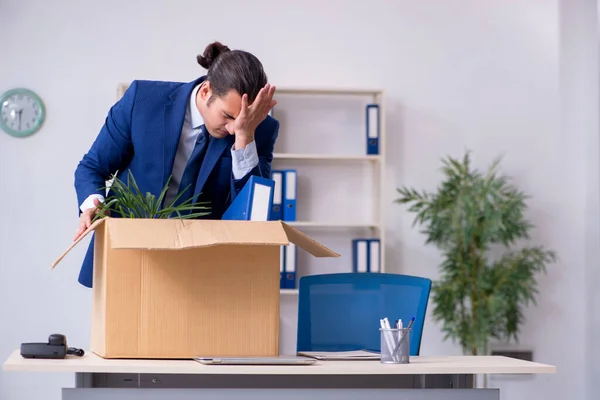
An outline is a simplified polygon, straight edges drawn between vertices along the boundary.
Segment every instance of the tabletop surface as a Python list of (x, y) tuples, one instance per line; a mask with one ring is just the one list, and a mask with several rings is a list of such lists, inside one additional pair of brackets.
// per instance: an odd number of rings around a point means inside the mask
[(204, 365), (193, 360), (119, 359), (105, 359), (87, 351), (84, 356), (80, 357), (70, 355), (63, 359), (26, 359), (21, 356), (19, 350), (15, 350), (3, 364), (3, 371), (56, 372), (123, 373), (221, 374), (264, 375), (328, 375), (332, 374), (355, 375), (420, 374), (531, 374), (556, 373), (556, 366), (532, 362), (500, 356), (443, 356), (439, 357), (421, 356), (411, 357), (409, 364), (383, 364), (374, 360), (342, 361), (319, 361), (311, 365), (260, 366)]

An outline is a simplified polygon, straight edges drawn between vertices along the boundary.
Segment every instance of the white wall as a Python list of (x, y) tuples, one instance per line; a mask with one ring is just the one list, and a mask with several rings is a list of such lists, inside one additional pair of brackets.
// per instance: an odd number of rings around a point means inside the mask
[[(577, 251), (564, 267), (570, 271), (573, 265), (583, 265), (583, 283), (581, 287), (584, 300), (581, 327), (584, 334), (583, 339), (584, 361), (578, 364), (584, 379), (581, 389), (590, 398), (598, 398), (600, 366), (600, 344), (597, 340), (600, 336), (600, 294), (597, 289), (600, 278), (600, 269), (597, 262), (600, 258), (599, 215), (600, 200), (598, 191), (600, 178), (598, 120), (599, 115), (598, 78), (599, 65), (598, 58), (598, 6), (596, 0), (578, 0), (574, 1), (562, 1), (560, 9), (561, 35), (560, 81), (561, 87), (561, 130), (564, 153), (570, 165), (565, 193), (571, 199), (578, 198), (571, 206), (571, 212), (567, 214), (570, 218), (570, 231), (576, 234), (573, 239), (577, 241)], [(565, 199), (565, 205), (570, 200)]]
[[(596, 22), (586, 17), (596, 16), (595, 0), (523, 0), (518, 2), (463, 0), (426, 2), (373, 0), (366, 3), (304, 1), (290, 5), (270, 0), (217, 2), (176, 1), (156, 7), (142, 1), (70, 2), (66, 1), (2, 0), (0, 4), (0, 33), (4, 39), (0, 64), (0, 91), (23, 85), (38, 91), (47, 104), (48, 120), (40, 134), (22, 141), (0, 134), (0, 208), (4, 213), (0, 227), (0, 357), (4, 359), (20, 342), (43, 340), (54, 331), (66, 333), (70, 345), (85, 347), (89, 345), (90, 293), (76, 282), (84, 247), (80, 246), (52, 273), (47, 267), (69, 242), (78, 223), (72, 171), (98, 131), (115, 96), (116, 83), (133, 79), (191, 80), (203, 72), (195, 62), (195, 55), (213, 40), (254, 52), (263, 62), (272, 82), (282, 86), (342, 86), (381, 87), (387, 91), (388, 149), (389, 158), (387, 195), (391, 204), (401, 184), (433, 189), (440, 178), (438, 171), (440, 157), (472, 148), (476, 164), (483, 168), (498, 154), (505, 154), (503, 167), (531, 196), (529, 215), (538, 227), (533, 239), (558, 251), (561, 261), (550, 267), (548, 276), (542, 278), (538, 308), (529, 310), (518, 348), (533, 349), (535, 360), (558, 365), (557, 376), (492, 377), (489, 385), (502, 388), (502, 399), (558, 398), (591, 398), (592, 366), (598, 371), (598, 346), (585, 331), (591, 325), (592, 309), (587, 307), (597, 284), (596, 261), (598, 226), (597, 59)], [(410, 227), (413, 216), (392, 204), (386, 211), (389, 219), (387, 262), (392, 271), (435, 277), (439, 258), (435, 249), (423, 247), (423, 237)], [(59, 398), (59, 387), (72, 384), (71, 375), (1, 373), (0, 399)], [(459, 347), (443, 341), (438, 327), (427, 322), (422, 349), (424, 355), (459, 354)], [(286, 297), (284, 301), (282, 351), (295, 349), (295, 297)], [(56, 146), (64, 152), (60, 157), (50, 146)]]

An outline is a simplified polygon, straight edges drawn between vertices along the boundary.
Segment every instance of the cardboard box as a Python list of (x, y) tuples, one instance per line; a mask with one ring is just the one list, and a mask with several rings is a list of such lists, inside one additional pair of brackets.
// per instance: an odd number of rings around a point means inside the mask
[(52, 269), (90, 232), (95, 231), (91, 343), (90, 350), (104, 358), (191, 358), (197, 356), (274, 356), (279, 354), (280, 292), (280, 249), (291, 242), (316, 257), (336, 257), (340, 256), (282, 221), (244, 221), (107, 218), (97, 221), (54, 262)]

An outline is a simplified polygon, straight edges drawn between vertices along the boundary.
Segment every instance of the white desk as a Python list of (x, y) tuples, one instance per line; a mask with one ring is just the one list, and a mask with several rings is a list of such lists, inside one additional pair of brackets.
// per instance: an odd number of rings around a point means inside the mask
[(191, 360), (130, 360), (104, 359), (88, 352), (82, 357), (71, 356), (59, 360), (23, 359), (16, 349), (2, 365), (6, 375), (12, 371), (47, 372), (72, 372), (76, 376), (74, 388), (63, 388), (63, 399), (112, 399), (116, 400), (138, 398), (150, 400), (166, 397), (173, 399), (195, 399), (201, 394), (203, 399), (280, 399), (309, 400), (342, 398), (346, 400), (429, 399), (472, 399), (499, 400), (498, 389), (473, 389), (473, 374), (538, 374), (557, 373), (554, 366), (497, 356), (411, 357), (411, 364), (397, 365), (388, 365), (373, 361), (319, 361), (315, 364), (303, 366), (206, 366)]

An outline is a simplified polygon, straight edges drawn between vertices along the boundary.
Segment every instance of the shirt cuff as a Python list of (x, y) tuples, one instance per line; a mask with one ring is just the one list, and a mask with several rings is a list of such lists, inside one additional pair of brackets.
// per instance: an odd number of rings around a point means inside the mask
[(248, 143), (244, 149), (239, 149), (235, 150), (233, 145), (231, 149), (232, 161), (232, 169), (233, 175), (236, 180), (243, 178), (247, 174), (255, 167), (258, 165), (258, 156), (255, 141), (251, 141), (253, 142)]
[(81, 204), (80, 208), (81, 212), (83, 212), (87, 209), (95, 207), (94, 203), (94, 199), (96, 199), (96, 198), (100, 200), (100, 202), (104, 202), (105, 199), (104, 196), (97, 194), (93, 194), (87, 197), (85, 201)]

